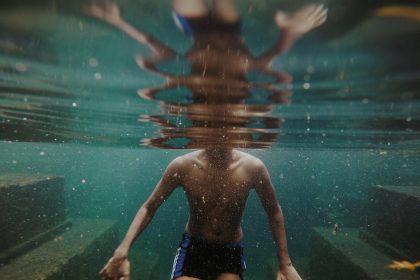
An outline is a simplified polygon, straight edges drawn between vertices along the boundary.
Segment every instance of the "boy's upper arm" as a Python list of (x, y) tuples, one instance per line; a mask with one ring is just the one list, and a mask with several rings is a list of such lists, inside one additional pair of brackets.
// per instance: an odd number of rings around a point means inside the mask
[(259, 196), (262, 205), (268, 214), (275, 212), (278, 208), (278, 201), (276, 195), (275, 190), (273, 186), (267, 169), (263, 163), (259, 162), (256, 168), (256, 172), (254, 174), (256, 174), (254, 187), (258, 196)]
[(178, 158), (170, 163), (164, 172), (161, 179), (160, 179), (152, 193), (149, 197), (145, 203), (146, 207), (150, 210), (155, 211), (170, 195), (178, 185), (182, 184), (182, 180), (183, 174), (182, 175), (183, 166), (183, 162)]

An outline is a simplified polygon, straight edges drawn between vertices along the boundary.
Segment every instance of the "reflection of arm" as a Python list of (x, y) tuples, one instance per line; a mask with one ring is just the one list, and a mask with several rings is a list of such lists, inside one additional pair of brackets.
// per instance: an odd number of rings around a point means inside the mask
[(152, 36), (135, 28), (127, 22), (120, 16), (120, 12), (118, 6), (114, 3), (107, 3), (105, 4), (92, 4), (85, 7), (85, 12), (92, 16), (102, 20), (116, 27), (138, 42), (147, 46), (156, 54), (161, 57), (168, 57), (174, 55), (175, 52), (171, 49), (153, 38)]
[(291, 15), (288, 15), (280, 11), (278, 11), (275, 17), (276, 24), (280, 29), (282, 34), (273, 47), (261, 55), (257, 60), (264, 65), (269, 65), (275, 56), (279, 55), (289, 50), (295, 42), (295, 41), (308, 32), (321, 25), (326, 21), (327, 15), (327, 9), (325, 9), (323, 5), (311, 4), (303, 7)]
[(255, 187), (256, 191), (267, 214), (270, 226), (274, 239), (276, 243), (277, 254), (279, 259), (279, 267), (280, 269), (291, 264), (291, 261), (288, 253), (286, 235), (284, 223), (284, 219), (282, 211), (280, 206), (277, 200), (275, 191), (270, 179), (268, 172), (266, 168), (261, 161), (257, 169), (257, 175)]
[(258, 62), (265, 66), (265, 65), (269, 65), (275, 57), (286, 52), (292, 47), (295, 42), (297, 38), (297, 37), (290, 34), (286, 31), (282, 33), (280, 37), (272, 48), (266, 51), (257, 58)]
[(138, 30), (121, 18), (121, 21), (116, 22), (115, 26), (117, 27), (139, 43), (146, 45), (156, 54), (159, 56), (167, 58), (168, 57), (173, 56), (175, 52), (171, 49), (158, 41), (148, 34)]
[(131, 224), (125, 237), (120, 246), (120, 248), (125, 249), (127, 253), (132, 244), (139, 234), (141, 234), (150, 222), (155, 213), (160, 206), (170, 195), (173, 191), (181, 182), (181, 169), (180, 165), (179, 160), (174, 160), (167, 168), (161, 180), (160, 180), (152, 193), (143, 205), (141, 206)]

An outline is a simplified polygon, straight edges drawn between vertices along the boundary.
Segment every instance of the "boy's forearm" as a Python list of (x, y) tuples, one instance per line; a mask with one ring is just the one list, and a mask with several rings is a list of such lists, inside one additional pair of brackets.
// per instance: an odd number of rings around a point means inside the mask
[(128, 254), (128, 252), (132, 245), (135, 240), (139, 235), (147, 226), (150, 222), (152, 218), (153, 214), (144, 206), (142, 206), (138, 211), (131, 224), (124, 238), (119, 247), (119, 249)]
[(288, 253), (286, 233), (284, 223), (284, 217), (282, 213), (280, 206), (274, 215), (270, 218), (270, 225), (274, 239), (276, 243), (277, 253), (279, 260), (279, 268), (290, 265), (291, 261)]

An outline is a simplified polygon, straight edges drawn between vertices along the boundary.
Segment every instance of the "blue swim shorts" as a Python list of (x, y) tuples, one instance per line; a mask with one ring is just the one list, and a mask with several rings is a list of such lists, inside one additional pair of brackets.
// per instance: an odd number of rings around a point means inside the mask
[(209, 243), (203, 240), (192, 237), (189, 233), (184, 233), (175, 257), (171, 276), (171, 280), (181, 276), (186, 276), (198, 278), (204, 280), (209, 280), (217, 278), (221, 273), (231, 273), (239, 275), (243, 280), (243, 275), (242, 275), (246, 268), (246, 266), (243, 254), (243, 242), (231, 243), (229, 244)]

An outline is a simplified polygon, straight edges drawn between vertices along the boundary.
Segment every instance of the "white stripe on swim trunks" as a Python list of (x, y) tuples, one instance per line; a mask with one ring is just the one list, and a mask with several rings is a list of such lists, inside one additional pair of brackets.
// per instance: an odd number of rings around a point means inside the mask
[(178, 28), (183, 32), (185, 33), (185, 31), (177, 15), (174, 11), (172, 11), (172, 15), (175, 23)]
[(173, 265), (171, 276), (170, 280), (171, 279), (172, 280), (174, 276), (175, 271), (177, 262), (180, 254), (181, 248), (178, 248), (177, 253), (174, 260)]

